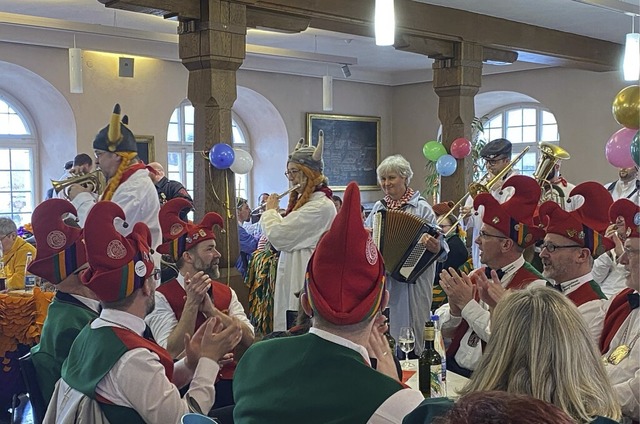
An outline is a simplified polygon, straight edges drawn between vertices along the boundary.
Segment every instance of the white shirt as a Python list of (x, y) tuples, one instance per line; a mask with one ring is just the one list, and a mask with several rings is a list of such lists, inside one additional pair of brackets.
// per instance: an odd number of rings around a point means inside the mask
[(627, 198), (636, 204), (640, 204), (640, 190), (636, 190), (638, 183), (638, 179), (634, 179), (626, 183), (619, 180), (603, 185), (609, 190), (610, 185), (615, 184), (614, 188), (610, 192), (614, 201), (623, 198)]
[[(610, 343), (609, 349), (603, 357), (608, 357), (614, 349), (623, 344), (631, 345), (631, 350), (628, 356), (616, 365), (608, 363), (604, 366), (620, 405), (624, 416), (638, 420), (640, 414), (640, 307), (633, 310), (617, 331)], [(605, 316), (614, 298), (607, 300), (593, 300), (582, 305), (578, 308), (588, 326), (594, 342), (598, 345), (603, 331)]]
[(589, 281), (593, 280), (593, 276), (591, 272), (577, 278), (572, 279), (567, 281), (560, 284), (562, 291), (562, 293), (566, 296), (575, 291), (579, 288), (584, 284), (588, 283)]
[[(367, 422), (367, 424), (398, 424), (402, 423), (403, 418), (412, 411), (424, 400), (424, 396), (417, 390), (408, 388), (400, 390), (392, 395), (379, 406)], [(309, 332), (325, 340), (353, 350), (357, 352), (362, 356), (366, 363), (370, 365), (370, 359), (366, 348), (349, 340), (326, 331), (312, 327)]]
[[(165, 296), (156, 290), (155, 295), (156, 305), (153, 312), (146, 317), (145, 320), (151, 329), (156, 342), (161, 346), (166, 348), (168, 339), (174, 328), (178, 325), (178, 320)], [(228, 316), (237, 318), (250, 329), (253, 334), (254, 329), (246, 315), (242, 304), (240, 303), (234, 290), (230, 288), (231, 292), (231, 299), (228, 312)], [(184, 277), (181, 273), (177, 275), (176, 279), (182, 288), (185, 289)]]
[(617, 263), (609, 254), (614, 251), (612, 250), (598, 256), (594, 261), (594, 264), (592, 268), (592, 273), (594, 281), (599, 284), (602, 291), (608, 298), (610, 298), (626, 287), (626, 282), (628, 274), (623, 265)]
[[(189, 370), (182, 359), (174, 364), (173, 384), (167, 379), (163, 365), (160, 363), (158, 355), (144, 348), (136, 348), (125, 353), (96, 387), (96, 393), (117, 405), (134, 408), (147, 423), (178, 423), (183, 415), (190, 412), (186, 398), (188, 396), (196, 401), (202, 411), (209, 411), (214, 403), (215, 395), (214, 383), (219, 370), (218, 364), (209, 358), (200, 358), (194, 374)], [(91, 328), (98, 328), (108, 326), (115, 326), (128, 329), (140, 335), (144, 332), (145, 322), (140, 318), (125, 312), (111, 309), (103, 309), (99, 318), (92, 322)], [(177, 389), (190, 382), (190, 387), (184, 400)]]

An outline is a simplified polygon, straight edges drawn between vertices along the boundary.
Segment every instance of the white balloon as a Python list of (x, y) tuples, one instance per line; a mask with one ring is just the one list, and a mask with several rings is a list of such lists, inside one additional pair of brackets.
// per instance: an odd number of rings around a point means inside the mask
[(231, 164), (230, 169), (233, 172), (237, 174), (246, 174), (252, 169), (253, 165), (253, 159), (250, 154), (250, 153), (245, 150), (238, 148), (234, 148), (235, 158), (233, 163)]

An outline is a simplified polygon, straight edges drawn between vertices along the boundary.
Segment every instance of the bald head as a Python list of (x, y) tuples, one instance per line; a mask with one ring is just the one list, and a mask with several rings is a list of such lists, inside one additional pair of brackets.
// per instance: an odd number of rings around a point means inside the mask
[(157, 183), (157, 182), (165, 176), (164, 168), (163, 167), (160, 163), (156, 162), (152, 162), (147, 165), (156, 171), (156, 176), (152, 173), (150, 173), (150, 175), (153, 181)]

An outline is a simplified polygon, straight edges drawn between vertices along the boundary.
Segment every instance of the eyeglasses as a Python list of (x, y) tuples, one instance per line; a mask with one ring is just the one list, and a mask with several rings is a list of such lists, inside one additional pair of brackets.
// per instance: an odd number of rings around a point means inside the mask
[(284, 171), (284, 175), (288, 178), (293, 178), (297, 173), (301, 172), (300, 170), (296, 169), (291, 169), (293, 170), (289, 170), (285, 172)]
[(636, 249), (633, 249), (626, 247), (624, 248), (623, 249), (624, 253), (626, 253), (628, 255), (632, 254), (636, 254), (640, 253), (640, 250)]
[(11, 232), (1, 237), (0, 238), (0, 242), (4, 240), (6, 238), (12, 235), (13, 234), (15, 233), (13, 232)]
[(496, 238), (503, 239), (507, 239), (507, 237), (497, 235), (489, 234), (484, 231), (480, 231), (479, 234), (480, 237), (487, 238), (491, 237)]
[(540, 246), (540, 250), (547, 249), (548, 253), (552, 253), (558, 249), (571, 248), (582, 248), (582, 246), (578, 245), (567, 245), (559, 246), (550, 242), (548, 243), (544, 243)]
[(484, 159), (485, 163), (490, 166), (493, 166), (499, 163), (500, 162), (504, 161), (508, 158), (504, 157), (503, 158), (493, 159)]
[(149, 276), (151, 277), (156, 281), (160, 281), (161, 277), (161, 269), (155, 268), (151, 275)]

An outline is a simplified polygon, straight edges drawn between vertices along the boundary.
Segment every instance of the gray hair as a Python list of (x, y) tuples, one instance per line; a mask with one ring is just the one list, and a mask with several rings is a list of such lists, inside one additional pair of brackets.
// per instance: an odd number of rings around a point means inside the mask
[(9, 234), (13, 232), (17, 232), (17, 226), (10, 218), (2, 217), (0, 219), (0, 236), (4, 236)]
[(391, 173), (396, 173), (400, 176), (405, 178), (408, 186), (413, 175), (410, 163), (401, 155), (397, 154), (388, 157), (383, 160), (377, 168), (377, 177), (379, 183), (381, 177), (389, 175)]

